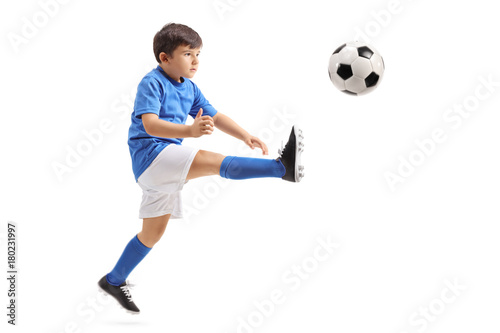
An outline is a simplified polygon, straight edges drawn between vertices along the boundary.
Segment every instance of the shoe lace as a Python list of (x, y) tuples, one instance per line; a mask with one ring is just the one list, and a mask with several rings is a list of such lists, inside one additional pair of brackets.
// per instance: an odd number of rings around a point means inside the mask
[(283, 143), (283, 141), (281, 141), (281, 148), (278, 149), (279, 158), (283, 157), (283, 155), (287, 148), (287, 145), (284, 146)]
[(125, 285), (120, 287), (120, 288), (124, 294), (127, 298), (129, 302), (133, 302), (132, 296), (130, 292), (130, 291), (134, 286), (133, 284), (129, 284), (129, 283), (130, 282), (126, 281)]

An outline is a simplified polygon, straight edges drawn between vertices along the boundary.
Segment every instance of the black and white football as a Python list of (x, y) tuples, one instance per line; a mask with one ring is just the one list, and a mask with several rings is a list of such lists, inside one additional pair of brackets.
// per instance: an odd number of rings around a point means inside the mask
[(361, 42), (349, 42), (338, 47), (333, 53), (330, 58), (328, 69), (329, 75), (332, 82), (339, 90), (348, 94), (357, 95), (361, 95), (366, 94), (372, 91), (379, 85), (383, 75), (385, 67), (382, 57), (373, 47)]

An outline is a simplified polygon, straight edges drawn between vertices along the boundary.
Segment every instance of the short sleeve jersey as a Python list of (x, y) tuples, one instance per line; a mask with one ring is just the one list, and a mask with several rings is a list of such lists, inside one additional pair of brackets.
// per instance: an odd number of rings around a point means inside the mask
[(151, 136), (145, 130), (142, 121), (141, 116), (146, 113), (153, 113), (158, 115), (159, 119), (178, 124), (185, 124), (188, 115), (194, 118), (201, 107), (203, 110), (203, 115), (209, 115), (213, 117), (217, 112), (203, 95), (195, 83), (186, 78), (182, 78), (184, 82), (178, 82), (169, 77), (159, 65), (146, 75), (139, 84), (136, 97), (129, 130), (128, 143), (132, 161), (133, 170), (136, 181), (163, 149), (171, 144), (182, 144), (183, 138), (166, 138)]

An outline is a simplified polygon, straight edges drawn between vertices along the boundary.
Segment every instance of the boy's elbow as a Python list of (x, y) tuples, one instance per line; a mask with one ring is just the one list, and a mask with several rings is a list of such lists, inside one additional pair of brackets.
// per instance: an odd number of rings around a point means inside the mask
[(151, 126), (146, 124), (147, 123), (143, 123), (143, 128), (144, 126), (145, 131), (148, 135), (152, 135), (152, 133)]
[(153, 125), (155, 124), (150, 124), (146, 126), (144, 126), (144, 127), (147, 134), (151, 136), (158, 136), (158, 134), (155, 126)]
[(152, 118), (145, 115), (143, 115), (142, 118), (143, 127), (148, 135), (155, 136), (156, 131), (155, 120), (156, 119), (150, 119)]
[(152, 127), (148, 122), (144, 122), (143, 120), (143, 126), (145, 130), (145, 131), (148, 135), (152, 135), (152, 128), (150, 127)]
[(217, 126), (220, 119), (221, 118), (223, 117), (222, 113), (218, 112), (212, 117), (215, 127), (216, 126)]

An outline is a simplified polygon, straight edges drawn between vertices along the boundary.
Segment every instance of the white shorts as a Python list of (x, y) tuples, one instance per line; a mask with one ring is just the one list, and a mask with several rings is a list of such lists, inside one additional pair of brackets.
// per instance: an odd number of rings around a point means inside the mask
[(171, 214), (171, 218), (182, 218), (182, 208), (181, 191), (185, 183), (191, 165), (198, 150), (190, 147), (174, 144), (170, 144), (160, 152), (160, 153), (138, 179), (138, 183), (143, 191), (143, 196), (138, 218), (151, 218)]

